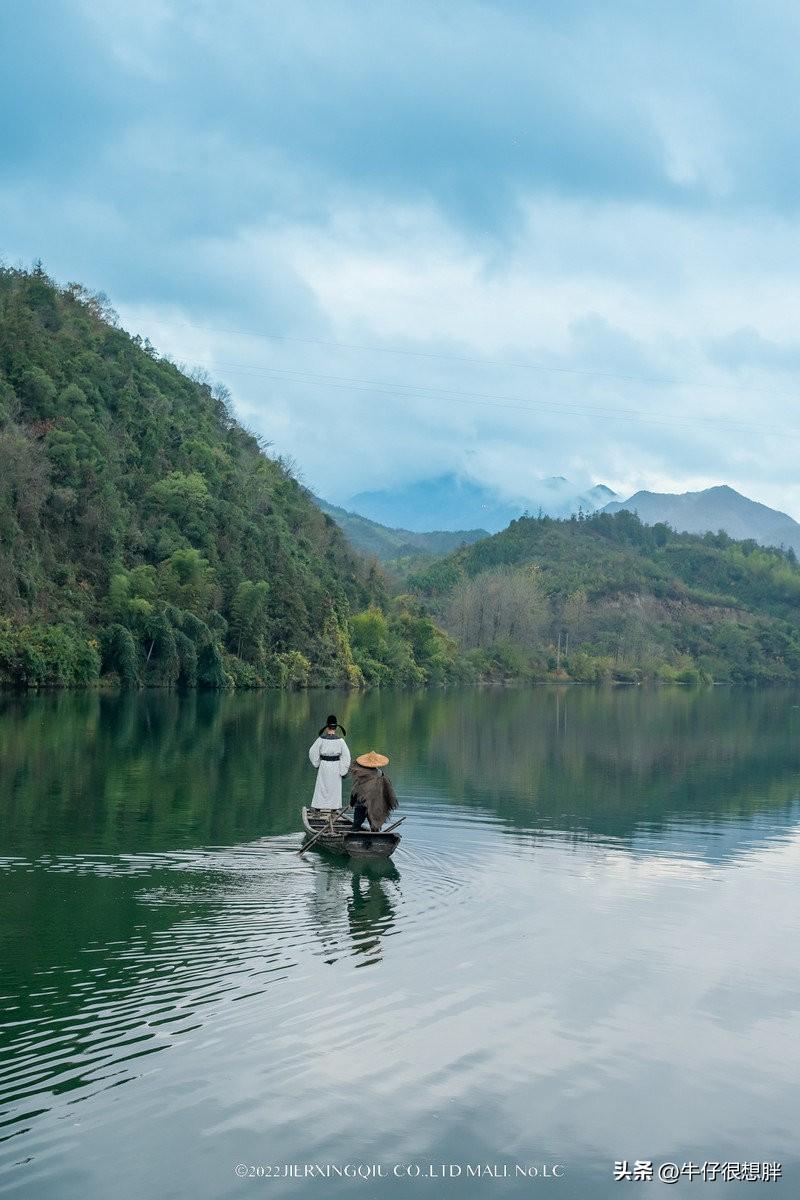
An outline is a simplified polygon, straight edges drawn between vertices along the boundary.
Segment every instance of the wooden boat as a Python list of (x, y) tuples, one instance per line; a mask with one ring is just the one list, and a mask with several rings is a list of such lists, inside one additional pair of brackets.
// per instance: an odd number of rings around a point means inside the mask
[(303, 825), (310, 840), (320, 834), (314, 845), (334, 853), (348, 855), (355, 858), (386, 858), (391, 856), (401, 840), (401, 834), (389, 831), (372, 832), (368, 829), (354, 830), (351, 816), (343, 809), (340, 816), (336, 810), (332, 812), (303, 806), (302, 811)]

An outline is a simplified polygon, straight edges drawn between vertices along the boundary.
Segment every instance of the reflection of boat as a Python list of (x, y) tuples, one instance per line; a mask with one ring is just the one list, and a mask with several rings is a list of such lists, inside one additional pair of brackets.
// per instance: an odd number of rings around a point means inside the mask
[(386, 858), (392, 855), (401, 839), (400, 835), (390, 830), (374, 832), (367, 830), (354, 830), (351, 818), (343, 813), (331, 812), (302, 807), (302, 821), (309, 838), (317, 838), (315, 845), (334, 853), (345, 854), (355, 858)]
[(357, 957), (359, 967), (381, 962), (384, 937), (398, 930), (401, 875), (391, 858), (351, 858), (320, 854), (313, 863), (307, 863), (312, 882), (307, 899), (307, 920), (304, 926), (319, 942), (324, 961), (331, 966), (347, 953)]
[(353, 861), (351, 882), (352, 886), (352, 896), (347, 905), (348, 920), (354, 954), (362, 959), (361, 965), (378, 962), (382, 959), (383, 951), (382, 942), (384, 937), (393, 931), (396, 921), (396, 907), (399, 894), (397, 886), (400, 876), (395, 864), (387, 858), (368, 859), (362, 858)]

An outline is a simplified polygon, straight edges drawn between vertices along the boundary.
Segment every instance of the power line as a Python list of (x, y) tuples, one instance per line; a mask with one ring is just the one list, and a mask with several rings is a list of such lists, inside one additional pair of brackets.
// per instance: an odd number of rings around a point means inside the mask
[(647, 423), (674, 428), (694, 428), (699, 425), (715, 428), (723, 427), (733, 432), (769, 434), (792, 438), (800, 437), (800, 430), (732, 421), (726, 418), (708, 418), (674, 419), (664, 416), (653, 416), (634, 409), (613, 409), (582, 405), (575, 402), (562, 402), (480, 393), (387, 381), (305, 372), (291, 368), (270, 367), (260, 364), (238, 364), (219, 362), (215, 366), (226, 373), (255, 377), (263, 376), (280, 381), (366, 393), (389, 395), (404, 395), (409, 398), (422, 399), (428, 397), (446, 402), (462, 403), (480, 407), (528, 412), (541, 411), (554, 414), (587, 417), (596, 420), (616, 420)]
[(642, 375), (558, 366), (527, 361), (520, 362), (411, 350), (405, 348), (357, 344), (325, 339), (307, 338), (270, 332), (208, 326), (186, 321), (181, 322), (148, 318), (148, 324), (170, 328), (189, 328), (204, 332), (233, 335), (361, 352), (389, 354), (407, 357), (486, 366), (539, 371), (548, 373), (658, 385), (740, 392), (795, 399), (792, 394), (777, 392), (769, 388), (760, 388), (749, 385)]

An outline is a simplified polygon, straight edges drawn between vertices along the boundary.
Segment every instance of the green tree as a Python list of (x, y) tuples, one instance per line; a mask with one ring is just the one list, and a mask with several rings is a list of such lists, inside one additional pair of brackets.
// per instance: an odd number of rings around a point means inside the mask
[(247, 660), (262, 659), (265, 651), (264, 642), (268, 617), (269, 585), (265, 580), (257, 582), (245, 580), (237, 588), (231, 606), (231, 616), (230, 629), (236, 645), (235, 652), (238, 658), (244, 655)]
[(195, 549), (181, 549), (175, 551), (160, 567), (160, 591), (166, 601), (197, 616), (201, 617), (215, 607), (216, 597), (215, 573), (209, 562)]

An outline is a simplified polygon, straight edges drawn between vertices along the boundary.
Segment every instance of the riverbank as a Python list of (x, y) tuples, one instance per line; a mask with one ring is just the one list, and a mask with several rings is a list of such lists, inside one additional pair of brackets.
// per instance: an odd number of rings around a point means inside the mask
[(467, 686), (504, 688), (559, 684), (582, 685), (708, 686), (715, 683), (779, 682), (746, 678), (716, 680), (685, 655), (673, 664), (663, 661), (641, 666), (616, 662), (611, 655), (593, 655), (582, 649), (556, 666), (556, 648), (546, 647), (522, 663), (518, 671), (504, 670), (501, 663), (482, 652), (463, 652), (423, 611), (396, 610), (394, 620), (373, 608), (347, 622), (339, 634), (340, 661), (314, 662), (299, 651), (265, 654), (259, 663), (248, 662), (227, 651), (222, 640), (213, 638), (204, 624), (194, 620), (195, 645), (184, 634), (179, 641), (167, 625), (135, 632), (117, 623), (94, 634), (65, 625), (19, 624), (0, 618), (0, 686), (15, 689), (80, 689), (135, 690), (284, 691), (341, 688), (356, 690)]

